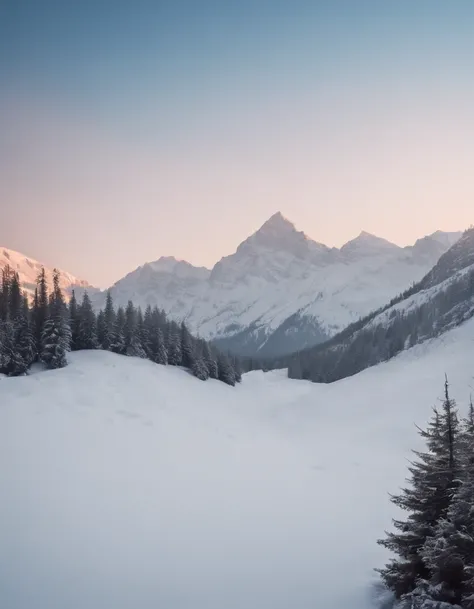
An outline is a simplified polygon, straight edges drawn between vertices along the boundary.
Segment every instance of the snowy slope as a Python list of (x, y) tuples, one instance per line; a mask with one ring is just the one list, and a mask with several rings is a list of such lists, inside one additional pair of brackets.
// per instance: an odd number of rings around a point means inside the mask
[[(9, 249), (0, 247), (0, 271), (8, 265), (19, 274), (22, 289), (26, 291), (30, 297), (33, 295), (36, 285), (36, 280), (43, 264), (20, 253)], [(78, 278), (65, 271), (60, 270), (61, 275), (60, 286), (67, 296), (73, 288), (92, 288), (86, 281)], [(46, 277), (49, 285), (52, 286), (53, 269), (45, 266)]]
[[(412, 247), (402, 248), (365, 232), (339, 249), (315, 243), (278, 212), (238, 247), (235, 253), (220, 260), (211, 271), (167, 258), (140, 267), (116, 283), (111, 290), (117, 303), (124, 305), (130, 299), (143, 306), (157, 305), (178, 320), (186, 320), (191, 329), (204, 337), (224, 341), (222, 345), (244, 353), (265, 352), (265, 344), (286, 353), (292, 340), (297, 348), (318, 342), (382, 305), (420, 279), (431, 269), (438, 259), (459, 237), (460, 233), (436, 233), (420, 240)], [(290, 330), (285, 329), (285, 322), (295, 315)], [(278, 341), (270, 339), (275, 332), (280, 334)], [(103, 304), (103, 297), (96, 302)]]
[(180, 370), (102, 352), (73, 353), (68, 369), (0, 380), (0, 585), (3, 606), (9, 609), (105, 609), (295, 609), (370, 609), (375, 575), (371, 568), (382, 565), (388, 555), (375, 542), (396, 514), (387, 496), (403, 483), (410, 449), (421, 446), (413, 423), (424, 425), (441, 394), (445, 371), (449, 375), (453, 396), (466, 403), (473, 374), (474, 320), (436, 340), (407, 351), (391, 361), (329, 386), (286, 379), (284, 372), (250, 373), (236, 389), (211, 381), (204, 384)]

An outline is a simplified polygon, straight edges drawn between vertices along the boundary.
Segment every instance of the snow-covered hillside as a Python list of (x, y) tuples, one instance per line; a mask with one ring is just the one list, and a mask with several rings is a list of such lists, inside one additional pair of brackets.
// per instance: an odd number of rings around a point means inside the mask
[[(44, 266), (48, 285), (52, 286), (53, 269), (46, 266), (41, 263), (18, 252), (5, 248), (0, 247), (0, 272), (5, 266), (9, 265), (14, 271), (18, 272), (22, 288), (31, 297), (34, 293), (37, 278), (42, 266)], [(70, 295), (72, 288), (95, 290), (87, 282), (72, 275), (66, 271), (60, 270), (60, 284), (61, 288), (66, 295)]]
[(213, 381), (202, 383), (181, 370), (99, 351), (73, 353), (67, 369), (0, 380), (0, 583), (2, 606), (11, 609), (105, 609), (250, 609), (369, 609), (374, 592), (374, 567), (383, 565), (387, 555), (376, 543), (396, 513), (387, 495), (403, 484), (410, 449), (421, 447), (414, 423), (424, 425), (442, 392), (445, 371), (450, 378), (452, 394), (462, 404), (467, 402), (473, 375), (474, 319), (438, 338), (404, 352), (394, 360), (328, 386), (287, 379), (284, 372), (250, 373), (236, 389)]
[[(420, 279), (431, 269), (438, 259), (459, 237), (460, 233), (435, 233), (416, 242), (415, 246), (402, 248), (365, 232), (339, 249), (314, 242), (278, 212), (238, 247), (235, 253), (220, 260), (211, 271), (169, 258), (146, 264), (127, 275), (111, 288), (116, 303), (123, 305), (130, 299), (144, 307), (158, 305), (174, 318), (186, 321), (191, 329), (204, 337), (219, 340), (222, 347), (242, 353), (255, 353), (257, 349), (261, 355), (285, 353), (319, 342), (382, 305)], [(96, 302), (102, 305), (103, 297)]]

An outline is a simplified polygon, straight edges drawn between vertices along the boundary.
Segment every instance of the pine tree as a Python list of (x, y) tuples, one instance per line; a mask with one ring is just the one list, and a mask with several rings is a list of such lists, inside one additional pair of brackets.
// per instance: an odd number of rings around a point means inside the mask
[(78, 312), (79, 322), (79, 328), (77, 342), (77, 349), (96, 349), (98, 345), (97, 336), (96, 318), (87, 291), (84, 292), (84, 293), (82, 302)]
[(462, 606), (468, 606), (468, 598), (474, 594), (474, 526), (474, 408), (471, 400), (467, 418), (463, 420), (463, 424), (459, 444), (459, 461), (462, 467), (459, 477), (460, 485), (455, 494), (449, 507), (446, 518), (441, 519), (437, 526), (433, 535), (427, 539), (422, 552), (424, 561), (431, 573), (429, 584), (427, 592), (432, 600), (450, 603), (456, 603)]
[(168, 357), (168, 364), (175, 366), (180, 366), (182, 361), (182, 356), (180, 334), (178, 326), (173, 322), (169, 322), (167, 330), (167, 342), (166, 346)]
[(26, 373), (28, 366), (22, 357), (17, 344), (13, 322), (9, 321), (2, 321), (0, 331), (0, 371), (9, 376), (17, 376)]
[(193, 375), (199, 379), (204, 381), (208, 379), (209, 375), (208, 370), (201, 356), (197, 355), (194, 359), (191, 370), (192, 370)]
[(18, 273), (12, 271), (10, 275), (9, 296), (9, 319), (13, 321), (19, 318), (22, 314), (23, 300)]
[[(66, 352), (69, 350), (71, 342), (71, 332), (69, 324), (69, 315), (60, 286), (60, 275), (58, 270), (54, 268), (53, 279), (53, 290), (50, 296), (49, 303), (49, 316), (43, 325), (41, 337), (40, 360), (44, 363), (47, 368), (52, 369), (61, 368), (67, 365)], [(44, 278), (44, 268), (40, 274), (38, 290), (39, 310), (42, 310), (45, 297), (43, 284), (46, 285)]]
[(132, 301), (129, 300), (127, 306), (125, 310), (125, 322), (123, 330), (124, 337), (125, 343), (125, 348), (128, 349), (131, 343), (134, 332), (136, 327), (137, 313)]
[(192, 338), (184, 322), (182, 322), (181, 327), (181, 365), (188, 369), (193, 369), (194, 362), (195, 358), (193, 346)]
[(159, 327), (156, 327), (152, 329), (150, 348), (151, 354), (150, 359), (158, 364), (165, 365), (168, 363), (168, 357), (164, 341), (163, 333)]
[(62, 333), (61, 322), (57, 317), (50, 317), (44, 325), (42, 337), (40, 359), (48, 369), (55, 369), (65, 367), (67, 364), (65, 344)]
[(103, 346), (104, 344), (106, 333), (105, 315), (103, 310), (100, 310), (97, 315), (97, 339), (99, 348), (104, 348)]
[(48, 289), (44, 267), (42, 267), (37, 279), (37, 287), (35, 291), (35, 295), (33, 307), (33, 313), (34, 333), (36, 344), (36, 349), (39, 357), (41, 348), (44, 325), (49, 315), (48, 294)]
[(116, 315), (114, 309), (112, 296), (110, 290), (107, 290), (106, 303), (104, 311), (104, 324), (103, 337), (101, 340), (101, 345), (104, 350), (112, 350), (112, 344), (117, 343), (117, 338), (115, 335), (116, 329)]
[(218, 379), (218, 368), (217, 361), (209, 346), (209, 345), (206, 341), (202, 341), (202, 355), (204, 363), (207, 369), (209, 378)]
[(403, 597), (408, 603), (411, 593), (418, 594), (417, 585), (430, 579), (430, 572), (423, 559), (423, 547), (428, 537), (432, 536), (439, 521), (445, 518), (458, 483), (459, 471), (459, 437), (457, 414), (454, 402), (449, 398), (447, 379), (445, 385), (445, 397), (441, 414), (434, 408), (434, 415), (426, 431), (419, 430), (421, 436), (425, 439), (428, 449), (425, 453), (414, 451), (418, 460), (409, 466), (410, 478), (410, 487), (402, 489), (401, 495), (392, 496), (392, 503), (410, 513), (405, 521), (394, 520), (393, 523), (398, 532), (387, 533), (387, 537), (378, 542), (398, 556), (379, 571), (387, 587), (393, 591), (397, 598)]
[(5, 322), (9, 320), (10, 306), (10, 297), (11, 275), (11, 270), (8, 264), (2, 269), (2, 278), (1, 293), (2, 297), (0, 301), (0, 320)]
[(26, 368), (20, 373), (24, 373), (31, 365), (35, 360), (37, 355), (35, 342), (29, 319), (29, 313), (27, 304), (23, 303), (21, 314), (15, 321), (15, 339), (18, 351)]
[(110, 342), (109, 350), (115, 353), (120, 354), (125, 354), (126, 348), (124, 334), (124, 329), (126, 320), (125, 316), (125, 312), (123, 308), (119, 307), (116, 314), (113, 329), (109, 336)]
[(146, 353), (142, 346), (137, 328), (132, 332), (132, 335), (129, 344), (126, 349), (126, 354), (127, 356), (143, 358), (144, 360), (147, 356)]
[(71, 331), (71, 350), (73, 351), (79, 349), (78, 343), (79, 333), (79, 313), (76, 296), (73, 289), (69, 303), (69, 320)]
[(232, 386), (234, 386), (236, 381), (235, 378), (235, 372), (227, 356), (223, 354), (220, 354), (217, 361), (218, 367), (218, 379), (223, 382)]

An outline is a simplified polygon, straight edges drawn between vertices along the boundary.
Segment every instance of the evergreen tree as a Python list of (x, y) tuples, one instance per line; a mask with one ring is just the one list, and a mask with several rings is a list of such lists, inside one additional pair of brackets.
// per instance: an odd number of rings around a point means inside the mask
[(73, 289), (69, 303), (69, 316), (71, 332), (71, 350), (73, 351), (79, 349), (78, 343), (79, 335), (79, 321), (80, 323), (79, 313), (76, 296)]
[(218, 379), (223, 382), (232, 386), (234, 386), (236, 381), (235, 376), (235, 372), (227, 356), (223, 354), (220, 354), (217, 361), (218, 367)]
[(209, 346), (209, 344), (205, 341), (203, 341), (202, 348), (202, 357), (205, 365), (207, 369), (209, 378), (218, 379), (218, 368), (217, 361)]
[(111, 342), (109, 348), (109, 350), (115, 353), (120, 354), (125, 354), (126, 348), (124, 333), (124, 329), (126, 321), (125, 312), (123, 308), (119, 307), (116, 314), (114, 323), (113, 332), (110, 333), (109, 338)]
[(13, 322), (9, 321), (2, 321), (0, 329), (0, 371), (9, 376), (17, 376), (26, 373), (28, 367), (26, 363), (23, 359), (16, 343), (15, 331)]
[(37, 353), (40, 354), (42, 341), (42, 337), (44, 326), (49, 314), (48, 297), (48, 289), (44, 267), (42, 267), (37, 279), (37, 287), (35, 291), (35, 297), (33, 307), (33, 313), (34, 333), (36, 344)]
[(67, 364), (65, 343), (64, 341), (60, 319), (56, 317), (50, 317), (44, 325), (42, 336), (40, 359), (48, 369), (55, 369), (65, 367)]
[(126, 356), (145, 358), (147, 357), (146, 353), (142, 346), (137, 328), (135, 328), (132, 333), (132, 335), (129, 344), (126, 349)]
[(150, 347), (151, 355), (150, 359), (158, 364), (165, 365), (168, 363), (168, 357), (164, 341), (163, 333), (159, 327), (153, 327), (152, 330)]
[(9, 320), (10, 306), (10, 297), (11, 275), (11, 270), (8, 264), (3, 268), (2, 273), (1, 298), (0, 301), (0, 320), (5, 322)]
[(82, 302), (78, 313), (79, 315), (79, 329), (77, 341), (77, 349), (96, 349), (98, 345), (97, 334), (96, 319), (88, 293), (85, 290)]
[(22, 314), (23, 304), (23, 300), (18, 273), (14, 272), (10, 272), (9, 297), (9, 319), (13, 321), (19, 318)]
[(184, 322), (182, 322), (181, 327), (181, 365), (186, 368), (191, 370), (193, 367), (195, 358), (193, 344), (193, 340)]
[(97, 339), (99, 347), (104, 348), (104, 344), (105, 340), (106, 332), (105, 315), (103, 310), (100, 310), (97, 316)]
[[(49, 316), (43, 325), (41, 337), (40, 358), (47, 368), (52, 369), (60, 368), (67, 365), (66, 352), (69, 350), (71, 342), (71, 332), (69, 324), (69, 315), (60, 286), (60, 275), (58, 270), (54, 269), (53, 278), (53, 290), (50, 296), (49, 303)], [(44, 268), (39, 278), (38, 292), (39, 310), (42, 313), (45, 298), (45, 288), (46, 284), (44, 276)]]
[(167, 344), (168, 364), (175, 366), (180, 366), (182, 361), (182, 356), (180, 334), (178, 326), (174, 322), (170, 322), (168, 326), (167, 333)]
[(104, 325), (103, 336), (100, 344), (104, 350), (112, 350), (112, 344), (117, 343), (117, 337), (114, 335), (117, 329), (116, 324), (116, 317), (114, 309), (112, 296), (110, 290), (107, 290), (106, 303), (104, 311)]
[(432, 600), (459, 604), (463, 607), (469, 607), (469, 599), (474, 593), (474, 432), (474, 407), (471, 400), (467, 418), (463, 420), (463, 424), (459, 444), (459, 459), (462, 469), (460, 476), (460, 485), (455, 494), (448, 510), (446, 518), (441, 519), (436, 528), (433, 536), (428, 538), (424, 546), (422, 553), (424, 561), (431, 573), (430, 579), (427, 586), (427, 594)]
[(15, 339), (18, 352), (20, 355), (24, 364), (24, 370), (21, 371), (20, 374), (24, 373), (36, 359), (36, 347), (34, 337), (28, 317), (28, 309), (25, 310), (23, 305), (23, 312), (17, 319), (15, 323)]
[(201, 380), (206, 381), (209, 377), (209, 373), (204, 361), (200, 355), (194, 356), (194, 358), (191, 370), (194, 376)]
[[(150, 305), (148, 305), (145, 310), (143, 321), (140, 331), (140, 336), (143, 347), (146, 351), (147, 357), (153, 361), (155, 360), (155, 353), (153, 349), (153, 336), (155, 329), (153, 319), (152, 309)], [(140, 322), (139, 325), (140, 328)]]
[(410, 513), (405, 521), (394, 520), (393, 523), (398, 532), (387, 533), (387, 537), (378, 542), (396, 554), (398, 558), (392, 559), (380, 573), (387, 587), (393, 591), (397, 598), (403, 597), (406, 602), (410, 602), (411, 595), (420, 593), (416, 590), (418, 583), (429, 581), (430, 573), (423, 559), (423, 547), (428, 537), (432, 536), (439, 521), (445, 518), (458, 483), (459, 475), (459, 429), (455, 405), (449, 396), (447, 379), (445, 385), (445, 397), (441, 414), (434, 408), (434, 415), (426, 431), (419, 430), (421, 435), (426, 441), (428, 449), (425, 453), (414, 451), (418, 460), (409, 466), (410, 478), (410, 487), (402, 489), (401, 495), (392, 496), (392, 503)]
[(125, 343), (125, 348), (128, 349), (131, 343), (136, 327), (137, 313), (132, 301), (129, 300), (127, 306), (125, 310), (125, 322), (123, 330), (124, 337)]

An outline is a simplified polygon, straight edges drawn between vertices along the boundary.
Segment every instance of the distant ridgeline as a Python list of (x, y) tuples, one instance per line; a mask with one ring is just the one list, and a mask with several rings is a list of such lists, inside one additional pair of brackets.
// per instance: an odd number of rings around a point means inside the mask
[(212, 378), (234, 386), (241, 378), (238, 360), (219, 351), (204, 340), (191, 335), (185, 324), (169, 321), (163, 311), (149, 307), (143, 312), (129, 301), (127, 307), (114, 307), (110, 293), (108, 293), (105, 307), (96, 316), (86, 290), (79, 305), (73, 292), (70, 301), (66, 304), (60, 285), (59, 271), (54, 271), (52, 292), (48, 288), (44, 267), (39, 274), (33, 301), (30, 306), (26, 294), (22, 293), (18, 274), (7, 266), (3, 269), (0, 291), (0, 373), (12, 376), (24, 375), (33, 363), (39, 361), (49, 369), (61, 368), (67, 365), (66, 353), (71, 350), (102, 349), (124, 355), (146, 358), (158, 364), (180, 366), (190, 370), (194, 376), (202, 380)]
[(430, 272), (419, 282), (381, 308), (352, 324), (326, 342), (283, 357), (264, 360), (256, 358), (242, 358), (242, 364), (245, 370), (287, 368), (289, 377), (327, 383), (353, 375), (369, 367), (390, 359), (403, 350), (441, 334), (465, 321), (474, 315), (474, 228), (471, 227), (440, 259)]

